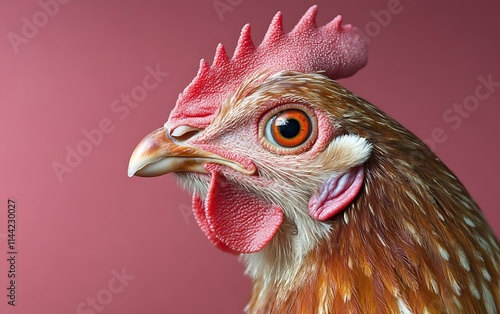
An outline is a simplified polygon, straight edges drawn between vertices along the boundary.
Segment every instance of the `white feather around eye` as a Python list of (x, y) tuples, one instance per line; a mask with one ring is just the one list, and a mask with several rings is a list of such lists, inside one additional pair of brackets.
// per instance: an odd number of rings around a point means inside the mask
[(327, 175), (333, 173), (344, 173), (348, 171), (352, 168), (361, 165), (369, 159), (372, 150), (372, 146), (366, 139), (355, 134), (344, 134), (346, 135), (341, 135), (332, 140), (322, 153), (318, 154), (317, 158), (312, 162), (310, 166), (322, 169)]

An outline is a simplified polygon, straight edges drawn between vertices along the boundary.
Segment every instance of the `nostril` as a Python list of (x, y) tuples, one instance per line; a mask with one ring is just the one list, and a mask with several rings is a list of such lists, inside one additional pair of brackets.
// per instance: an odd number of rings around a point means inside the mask
[(200, 132), (198, 131), (189, 131), (180, 136), (173, 136), (174, 139), (178, 141), (182, 142), (186, 141), (194, 136)]
[(170, 136), (177, 141), (183, 142), (197, 135), (197, 134), (202, 130), (188, 125), (182, 125), (177, 127), (172, 131), (170, 132)]

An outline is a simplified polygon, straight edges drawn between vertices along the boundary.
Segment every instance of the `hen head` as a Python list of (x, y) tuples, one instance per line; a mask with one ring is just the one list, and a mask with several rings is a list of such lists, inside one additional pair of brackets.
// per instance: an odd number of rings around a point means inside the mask
[(193, 209), (201, 227), (216, 246), (232, 253), (255, 253), (264, 248), (273, 237), (281, 238), (282, 248), (289, 247), (300, 254), (315, 246), (317, 239), (323, 238), (330, 228), (330, 224), (321, 222), (332, 217), (348, 205), (356, 196), (363, 182), (364, 172), (362, 165), (370, 155), (371, 145), (354, 131), (342, 127), (340, 116), (352, 109), (340, 104), (343, 89), (330, 79), (351, 75), (366, 62), (365, 44), (349, 24), (342, 26), (340, 16), (321, 28), (315, 26), (316, 7), (311, 7), (291, 33), (285, 34), (282, 29), (281, 14), (276, 15), (262, 44), (254, 48), (249, 33), (249, 26), (244, 27), (234, 56), (229, 60), (220, 44), (211, 68), (202, 60), (198, 75), (179, 97), (177, 104), (164, 127), (157, 130), (143, 140), (131, 158), (130, 173), (145, 176), (176, 172), (183, 185), (193, 192)]

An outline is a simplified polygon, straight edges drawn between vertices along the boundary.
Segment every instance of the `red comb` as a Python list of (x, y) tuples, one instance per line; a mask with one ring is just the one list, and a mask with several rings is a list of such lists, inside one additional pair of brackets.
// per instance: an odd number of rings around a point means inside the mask
[(281, 11), (275, 15), (263, 40), (259, 46), (254, 46), (250, 34), (250, 24), (246, 24), (243, 28), (232, 59), (228, 57), (223, 46), (219, 44), (211, 67), (203, 58), (200, 62), (200, 66), (197, 75), (179, 96), (175, 106), (165, 126), (172, 132), (177, 126), (186, 125), (202, 129), (209, 125), (223, 100), (232, 92), (248, 77), (257, 71), (267, 71), (276, 72), (284, 70), (295, 71), (307, 73), (323, 71), (325, 75), (333, 79), (350, 76), (366, 64), (367, 55), (366, 44), (362, 38), (351, 25), (341, 25), (342, 19), (340, 15), (321, 28), (316, 26), (315, 19), (317, 12), (317, 6), (312, 6), (304, 15), (295, 27), (290, 33), (284, 33)]

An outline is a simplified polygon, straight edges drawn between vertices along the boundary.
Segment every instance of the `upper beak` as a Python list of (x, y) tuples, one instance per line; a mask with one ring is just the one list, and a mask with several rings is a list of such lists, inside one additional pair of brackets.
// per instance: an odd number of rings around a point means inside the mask
[(168, 135), (168, 130), (162, 127), (147, 135), (137, 146), (133, 152), (130, 159), (128, 169), (128, 176), (130, 177), (134, 175), (143, 177), (158, 176), (168, 173), (185, 171), (192, 172), (208, 173), (204, 166), (206, 163), (215, 163), (225, 165), (245, 174), (251, 174), (255, 171), (248, 169), (236, 162), (207, 151), (191, 146), (178, 143)]

